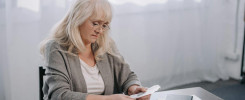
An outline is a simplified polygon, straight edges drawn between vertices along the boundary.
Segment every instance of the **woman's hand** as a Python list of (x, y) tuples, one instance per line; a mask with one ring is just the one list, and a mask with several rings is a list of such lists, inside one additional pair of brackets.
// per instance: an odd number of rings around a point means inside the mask
[(109, 95), (106, 100), (136, 100), (134, 99), (129, 96), (122, 94), (116, 94), (112, 95)]
[[(128, 90), (128, 94), (131, 95), (136, 94), (142, 92), (146, 92), (147, 88), (136, 85), (131, 85), (133, 86), (130, 86)], [(138, 100), (150, 100), (150, 96), (152, 95), (147, 95), (142, 97), (137, 99)]]

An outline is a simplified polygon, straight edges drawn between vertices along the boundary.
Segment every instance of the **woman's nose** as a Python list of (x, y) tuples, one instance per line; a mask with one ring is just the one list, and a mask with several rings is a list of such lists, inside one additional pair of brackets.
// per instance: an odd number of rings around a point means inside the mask
[(103, 33), (103, 29), (100, 27), (98, 28), (94, 31), (98, 34), (99, 34)]

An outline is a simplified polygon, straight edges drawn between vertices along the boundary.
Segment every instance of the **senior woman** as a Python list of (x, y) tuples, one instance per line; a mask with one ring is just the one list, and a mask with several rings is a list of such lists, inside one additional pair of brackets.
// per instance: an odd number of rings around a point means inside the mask
[[(112, 13), (110, 3), (106, 0), (78, 0), (74, 2), (71, 8), (66, 15), (54, 28), (51, 35), (41, 43), (41, 47), (40, 49), (41, 53), (44, 57), (45, 61), (46, 73), (47, 77), (45, 81), (43, 89), (44, 95), (44, 100), (134, 100), (129, 95), (135, 94), (141, 92), (145, 92), (146, 88), (142, 87), (135, 73), (131, 71), (128, 64), (124, 62), (122, 57), (116, 48), (115, 44), (108, 34), (109, 29), (110, 29), (109, 25), (111, 21), (112, 17)], [(150, 95), (142, 97), (138, 100), (149, 100)]]

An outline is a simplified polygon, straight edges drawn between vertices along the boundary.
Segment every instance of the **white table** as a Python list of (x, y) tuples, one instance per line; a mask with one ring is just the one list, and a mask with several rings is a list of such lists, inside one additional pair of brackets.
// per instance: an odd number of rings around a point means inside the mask
[(194, 88), (179, 89), (175, 90), (171, 90), (159, 92), (155, 92), (155, 93), (151, 95), (151, 99), (149, 100), (159, 100), (159, 98), (164, 98), (167, 94), (171, 94), (184, 95), (195, 95), (201, 99), (202, 100), (224, 100), (219, 97), (215, 95), (200, 87), (192, 87)]

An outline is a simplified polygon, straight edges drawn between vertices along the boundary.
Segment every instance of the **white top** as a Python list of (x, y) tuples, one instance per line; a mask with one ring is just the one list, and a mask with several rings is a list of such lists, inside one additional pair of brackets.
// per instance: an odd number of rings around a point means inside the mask
[(90, 94), (102, 94), (104, 91), (105, 85), (104, 87), (104, 82), (100, 73), (98, 69), (96, 63), (95, 66), (92, 67), (88, 65), (82, 60), (80, 58), (81, 67), (83, 75), (84, 76), (87, 87), (87, 92)]

